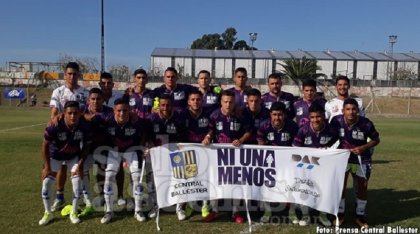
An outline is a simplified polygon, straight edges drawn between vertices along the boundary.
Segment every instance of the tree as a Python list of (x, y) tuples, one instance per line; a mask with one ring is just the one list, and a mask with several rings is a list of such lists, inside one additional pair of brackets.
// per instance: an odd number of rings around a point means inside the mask
[(113, 65), (108, 68), (110, 74), (111, 73), (113, 77), (114, 82), (115, 81), (118, 81), (129, 82), (131, 78), (131, 73), (129, 67), (125, 65), (123, 65), (115, 64), (117, 65)]
[(214, 34), (207, 34), (203, 35), (201, 39), (197, 39), (192, 43), (191, 48), (192, 49), (216, 49), (214, 48), (221, 49), (223, 46), (223, 42), (221, 39), (221, 38), (220, 34), (216, 33)]
[(235, 28), (231, 27), (228, 27), (221, 35), (217, 33), (211, 34), (206, 34), (201, 37), (201, 38), (194, 40), (190, 48), (193, 49), (222, 49), (220, 50), (227, 49), (241, 50), (244, 49), (249, 50), (251, 49), (247, 44), (245, 40), (235, 41), (237, 40), (236, 36), (237, 32)]
[(247, 45), (246, 41), (242, 40), (240, 40), (236, 42), (233, 47), (234, 50), (241, 50), (246, 49), (244, 50), (248, 50), (251, 48)]
[(417, 73), (416, 73), (414, 68), (406, 66), (398, 68), (396, 71), (393, 72), (392, 77), (393, 80), (416, 80), (418, 77)]
[(79, 57), (66, 54), (61, 54), (60, 52), (59, 56), (58, 63), (61, 63), (63, 67), (63, 71), (65, 65), (70, 62), (76, 62), (79, 64), (81, 73), (98, 73), (99, 71), (98, 66), (99, 68), (99, 63), (97, 58), (91, 57)]
[(303, 80), (304, 79), (315, 79), (319, 77), (325, 77), (325, 74), (321, 73), (317, 73), (317, 70), (321, 70), (321, 67), (317, 65), (317, 60), (315, 59), (309, 59), (305, 56), (300, 59), (295, 58), (284, 60), (284, 64), (280, 64), (282, 67), (284, 71), (285, 77), (289, 78), (290, 79), (299, 87), (299, 81)]
[(222, 49), (232, 49), (236, 40), (237, 40), (236, 36), (237, 32), (235, 28), (231, 27), (230, 27), (226, 29), (224, 33), (221, 34), (224, 48)]

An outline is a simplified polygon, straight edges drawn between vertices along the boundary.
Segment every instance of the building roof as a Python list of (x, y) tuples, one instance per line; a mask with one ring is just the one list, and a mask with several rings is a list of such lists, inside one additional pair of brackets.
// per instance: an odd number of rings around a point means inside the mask
[(208, 58), (220, 58), (257, 59), (278, 59), (282, 60), (286, 59), (307, 57), (308, 58), (320, 60), (350, 60), (373, 61), (387, 61), (392, 60), (410, 62), (420, 62), (420, 53), (416, 53), (412, 52), (408, 53), (395, 53), (391, 56), (389, 53), (383, 52), (364, 52), (356, 50), (354, 51), (309, 51), (299, 50), (295, 51), (281, 50), (213, 50), (198, 49), (177, 48), (155, 48), (150, 56), (155, 57), (185, 57)]

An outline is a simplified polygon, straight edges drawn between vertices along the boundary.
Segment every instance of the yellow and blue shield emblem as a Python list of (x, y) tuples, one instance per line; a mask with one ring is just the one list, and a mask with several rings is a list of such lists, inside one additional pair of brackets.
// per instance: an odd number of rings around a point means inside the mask
[(198, 172), (198, 168), (197, 163), (196, 154), (194, 150), (189, 150), (187, 151), (181, 151), (170, 153), (171, 162), (173, 173), (174, 178), (181, 179), (186, 179), (191, 178), (197, 176)]

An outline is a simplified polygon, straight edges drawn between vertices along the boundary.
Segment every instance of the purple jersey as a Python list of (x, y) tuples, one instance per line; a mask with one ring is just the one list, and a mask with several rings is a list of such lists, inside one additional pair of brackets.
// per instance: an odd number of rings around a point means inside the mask
[(146, 134), (148, 134), (145, 129), (143, 120), (139, 119), (138, 121), (134, 122), (130, 118), (128, 122), (122, 126), (116, 122), (115, 117), (113, 117), (104, 122), (107, 130), (107, 137), (109, 146), (117, 148), (118, 152), (134, 151), (138, 151), (138, 148), (135, 148), (135, 146), (140, 146), (141, 141), (146, 138)]
[(325, 99), (316, 99), (311, 103), (306, 102), (306, 101), (301, 98), (297, 100), (296, 100), (293, 105), (294, 106), (296, 121), (296, 122), (300, 128), (301, 127), (307, 123), (309, 122), (309, 108), (311, 104), (316, 103), (317, 103), (323, 107), (325, 107), (325, 103), (326, 103)]
[(315, 132), (310, 125), (310, 123), (308, 123), (299, 128), (298, 132), (293, 141), (293, 146), (302, 147), (321, 148), (325, 148), (330, 146), (335, 143), (338, 139), (338, 134), (335, 128), (331, 126), (325, 121), (325, 127), (318, 133)]
[[(343, 115), (338, 115), (333, 118), (331, 122), (331, 126), (339, 130), (338, 131), (340, 142), (338, 148), (343, 149), (351, 149), (362, 145), (367, 144), (367, 138), (377, 141), (379, 140), (379, 134), (376, 130), (374, 124), (367, 118), (359, 116), (358, 122), (349, 127), (345, 120)], [(370, 163), (372, 162), (372, 150), (366, 150), (361, 154), (361, 158), (363, 162)], [(348, 163), (358, 163), (358, 156), (351, 152)]]
[(235, 89), (235, 87), (231, 87), (233, 88), (227, 89), (233, 91), (235, 94), (235, 108), (245, 108), (247, 105), (247, 97), (246, 92), (247, 88), (246, 87), (243, 91)]
[(193, 117), (192, 113), (187, 109), (184, 109), (181, 115), (185, 120), (185, 125), (187, 133), (186, 134), (186, 138), (187, 142), (196, 143), (201, 143), (202, 141), (209, 131), (209, 114), (204, 109), (197, 117)]
[(49, 142), (49, 153), (50, 157), (56, 160), (69, 160), (75, 157), (80, 155), (82, 151), (81, 145), (86, 145), (90, 143), (91, 139), (91, 128), (89, 123), (82, 118), (81, 118), (78, 125), (71, 129), (68, 128), (63, 119), (59, 120), (57, 126), (50, 126), (45, 129), (44, 135), (44, 139)]
[(286, 107), (286, 111), (287, 115), (290, 119), (293, 119), (295, 116), (295, 112), (293, 104), (295, 99), (293, 95), (290, 93), (281, 91), (280, 96), (276, 97), (269, 94), (271, 93), (267, 93), (263, 95), (262, 96), (262, 100), (264, 104), (267, 109), (270, 109), (272, 104), (275, 102), (280, 102), (284, 103)]
[(185, 142), (185, 119), (180, 112), (174, 111), (169, 119), (162, 119), (159, 115), (159, 113), (153, 113), (146, 118), (151, 122), (152, 129), (156, 137), (155, 145), (157, 146), (169, 143), (178, 142)]
[[(94, 150), (98, 147), (106, 144), (107, 134), (107, 130), (104, 124), (104, 121), (113, 117), (114, 115), (113, 108), (109, 107), (110, 106), (103, 105), (103, 108), (101, 112), (96, 112), (91, 121), (92, 125), (92, 133), (93, 137), (92, 142), (93, 143), (92, 150)], [(85, 113), (89, 113), (88, 108), (85, 112)]]
[[(217, 88), (221, 89), (220, 88), (219, 86), (210, 86), (209, 91), (208, 91), (205, 93), (203, 93), (203, 108), (213, 111), (220, 107), (220, 91), (217, 91)], [(215, 90), (216, 88), (216, 92)]]
[(154, 97), (159, 97), (159, 95), (164, 94), (168, 94), (171, 96), (172, 100), (172, 105), (175, 110), (179, 111), (187, 107), (187, 102), (189, 93), (193, 90), (197, 90), (199, 89), (195, 87), (187, 84), (177, 84), (174, 90), (168, 90), (165, 85), (163, 85), (153, 90)]
[(145, 89), (141, 94), (139, 93), (133, 93), (130, 97), (129, 104), (131, 108), (131, 110), (135, 113), (141, 118), (146, 118), (152, 111), (154, 99), (152, 91), (149, 89)]
[(263, 141), (265, 145), (282, 146), (292, 146), (293, 140), (297, 133), (299, 129), (297, 125), (292, 119), (286, 118), (284, 126), (280, 129), (273, 127), (270, 119), (267, 120), (260, 125), (257, 132), (257, 141)]
[(210, 119), (209, 126), (213, 133), (213, 137), (214, 143), (232, 143), (235, 139), (239, 139), (247, 132), (252, 133), (252, 126), (250, 121), (242, 117), (230, 116), (222, 115), (220, 107), (210, 115)]
[(269, 110), (262, 106), (260, 112), (256, 114), (252, 113), (251, 112), (248, 107), (247, 107), (242, 110), (243, 119), (244, 118), (250, 121), (252, 130), (252, 134), (250, 139), (245, 143), (248, 144), (257, 144), (257, 138), (256, 140), (257, 131), (261, 123), (265, 121), (270, 118), (270, 114)]

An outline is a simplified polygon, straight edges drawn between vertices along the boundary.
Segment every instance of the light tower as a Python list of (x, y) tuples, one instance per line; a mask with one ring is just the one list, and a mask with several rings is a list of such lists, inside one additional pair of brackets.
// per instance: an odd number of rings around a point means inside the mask
[[(393, 60), (393, 50), (394, 45), (397, 41), (397, 35), (390, 35), (389, 37), (390, 49), (390, 53), (391, 59)], [(390, 72), (389, 70), (388, 76), (389, 75), (388, 79), (391, 80), (392, 70), (393, 66), (392, 63), (394, 62), (392, 61), (391, 62), (391, 66), (389, 68)]]
[(256, 41), (258, 33), (249, 33), (250, 38), (251, 50), (255, 49), (254, 48), (254, 46), (253, 46), (255, 41)]

